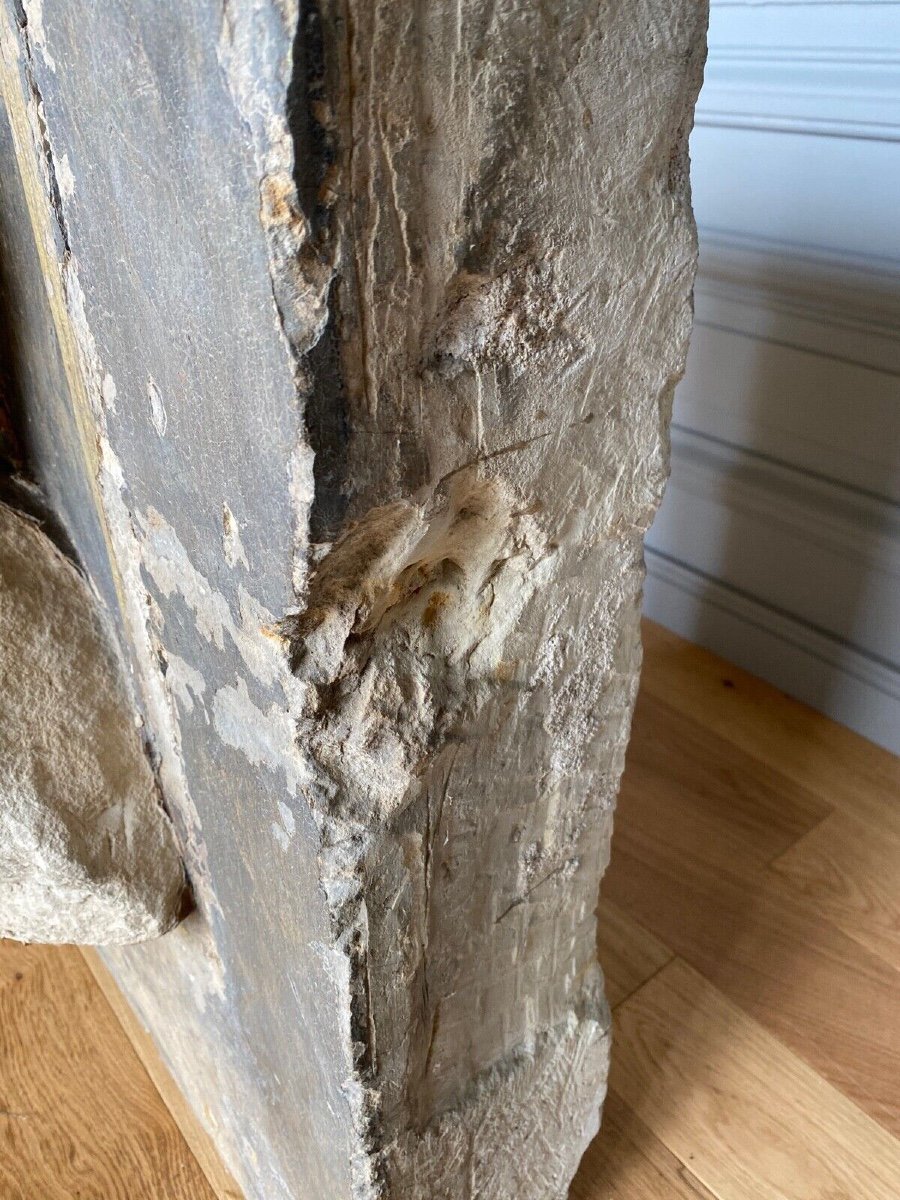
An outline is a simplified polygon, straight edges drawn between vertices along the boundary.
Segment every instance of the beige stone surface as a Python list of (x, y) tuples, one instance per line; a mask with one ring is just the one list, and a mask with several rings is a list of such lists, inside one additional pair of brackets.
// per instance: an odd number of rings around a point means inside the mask
[(672, 390), (685, 361), (696, 250), (689, 202), (687, 140), (703, 57), (704, 6), (646, 1), (632, 4), (429, 4), (351, 3), (333, 118), (339, 171), (328, 239), (320, 235), (321, 253), (334, 261), (333, 305), (346, 387), (348, 531), (325, 548), (300, 617), (288, 625), (297, 676), (308, 685), (299, 729), (324, 849), (318, 859), (337, 928), (356, 948), (367, 1030), (359, 1060), (371, 1141), (391, 1196), (527, 1200), (561, 1196), (599, 1117), (609, 1050), (609, 1019), (595, 952), (595, 910), (638, 677), (642, 539), (665, 486)]
[(128, 943), (158, 936), (177, 923), (185, 879), (170, 823), (160, 805), (160, 797), (135, 722), (133, 706), (120, 677), (120, 666), (86, 581), (32, 520), (0, 503), (0, 869), (0, 936), (32, 942)]

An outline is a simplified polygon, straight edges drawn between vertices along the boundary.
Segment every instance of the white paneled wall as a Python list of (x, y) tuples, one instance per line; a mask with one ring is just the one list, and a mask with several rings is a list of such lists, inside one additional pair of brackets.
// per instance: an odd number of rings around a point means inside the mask
[(694, 335), (686, 376), (676, 395), (672, 479), (661, 511), (648, 539), (645, 609), (648, 615), (748, 668), (884, 745), (900, 752), (900, 3), (832, 0), (712, 0), (709, 61), (692, 140), (693, 186), (701, 246)]

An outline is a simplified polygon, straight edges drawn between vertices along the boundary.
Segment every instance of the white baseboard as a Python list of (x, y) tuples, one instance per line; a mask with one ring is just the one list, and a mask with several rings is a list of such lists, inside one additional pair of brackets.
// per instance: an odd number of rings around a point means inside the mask
[(646, 616), (744, 668), (895, 753), (900, 754), (900, 671), (806, 624), (648, 547), (644, 610)]

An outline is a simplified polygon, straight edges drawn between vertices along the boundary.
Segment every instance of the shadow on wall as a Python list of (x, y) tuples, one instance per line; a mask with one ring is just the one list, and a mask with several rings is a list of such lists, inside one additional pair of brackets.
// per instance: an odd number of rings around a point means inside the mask
[(852, 23), (838, 6), (781, 6), (734, 5), (713, 0), (709, 60), (691, 145), (695, 208), (700, 228), (701, 262), (696, 291), (696, 322), (687, 373), (676, 395), (671, 484), (648, 541), (647, 615), (725, 656), (883, 745), (900, 753), (900, 232), (893, 199), (900, 188), (900, 32), (895, 5), (856, 4)]
[[(713, 269), (706, 272), (698, 289), (698, 321), (689, 372), (676, 403), (671, 491), (651, 543), (669, 559), (662, 568), (687, 591), (676, 630), (729, 658), (876, 741), (900, 751), (900, 513), (897, 506), (900, 451), (900, 345), (873, 331), (875, 314), (887, 312), (886, 295), (900, 314), (900, 293), (848, 287), (846, 276), (785, 255), (781, 273), (759, 281), (752, 305), (735, 302), (713, 240)], [(804, 294), (825, 297), (817, 322), (811, 321)], [(667, 624), (673, 605), (657, 615)], [(889, 282), (873, 272), (876, 285)]]

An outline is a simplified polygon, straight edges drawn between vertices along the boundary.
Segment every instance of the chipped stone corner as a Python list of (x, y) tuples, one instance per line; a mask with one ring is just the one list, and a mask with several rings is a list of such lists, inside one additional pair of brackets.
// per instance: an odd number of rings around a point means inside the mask
[(288, 122), (287, 99), (293, 76), (292, 51), (300, 14), (299, 0), (274, 3), (240, 0), (225, 0), (217, 54), (237, 110), (248, 128), (257, 166), (260, 202), (259, 219), (267, 238), (273, 294), (279, 320), (293, 356), (301, 357), (315, 345), (327, 324), (329, 292), (334, 273), (333, 260), (314, 235), (309, 216), (303, 210), (294, 177), (295, 166), (294, 143)]
[(595, 1016), (579, 1018), (573, 1011), (562, 1024), (519, 1047), (474, 1082), (461, 1102), (420, 1132), (408, 1130), (383, 1151), (383, 1168), (391, 1196), (456, 1200), (490, 1197), (494, 1200), (565, 1200), (581, 1156), (600, 1127), (600, 1113), (606, 1090), (610, 1051), (609, 1010)]

